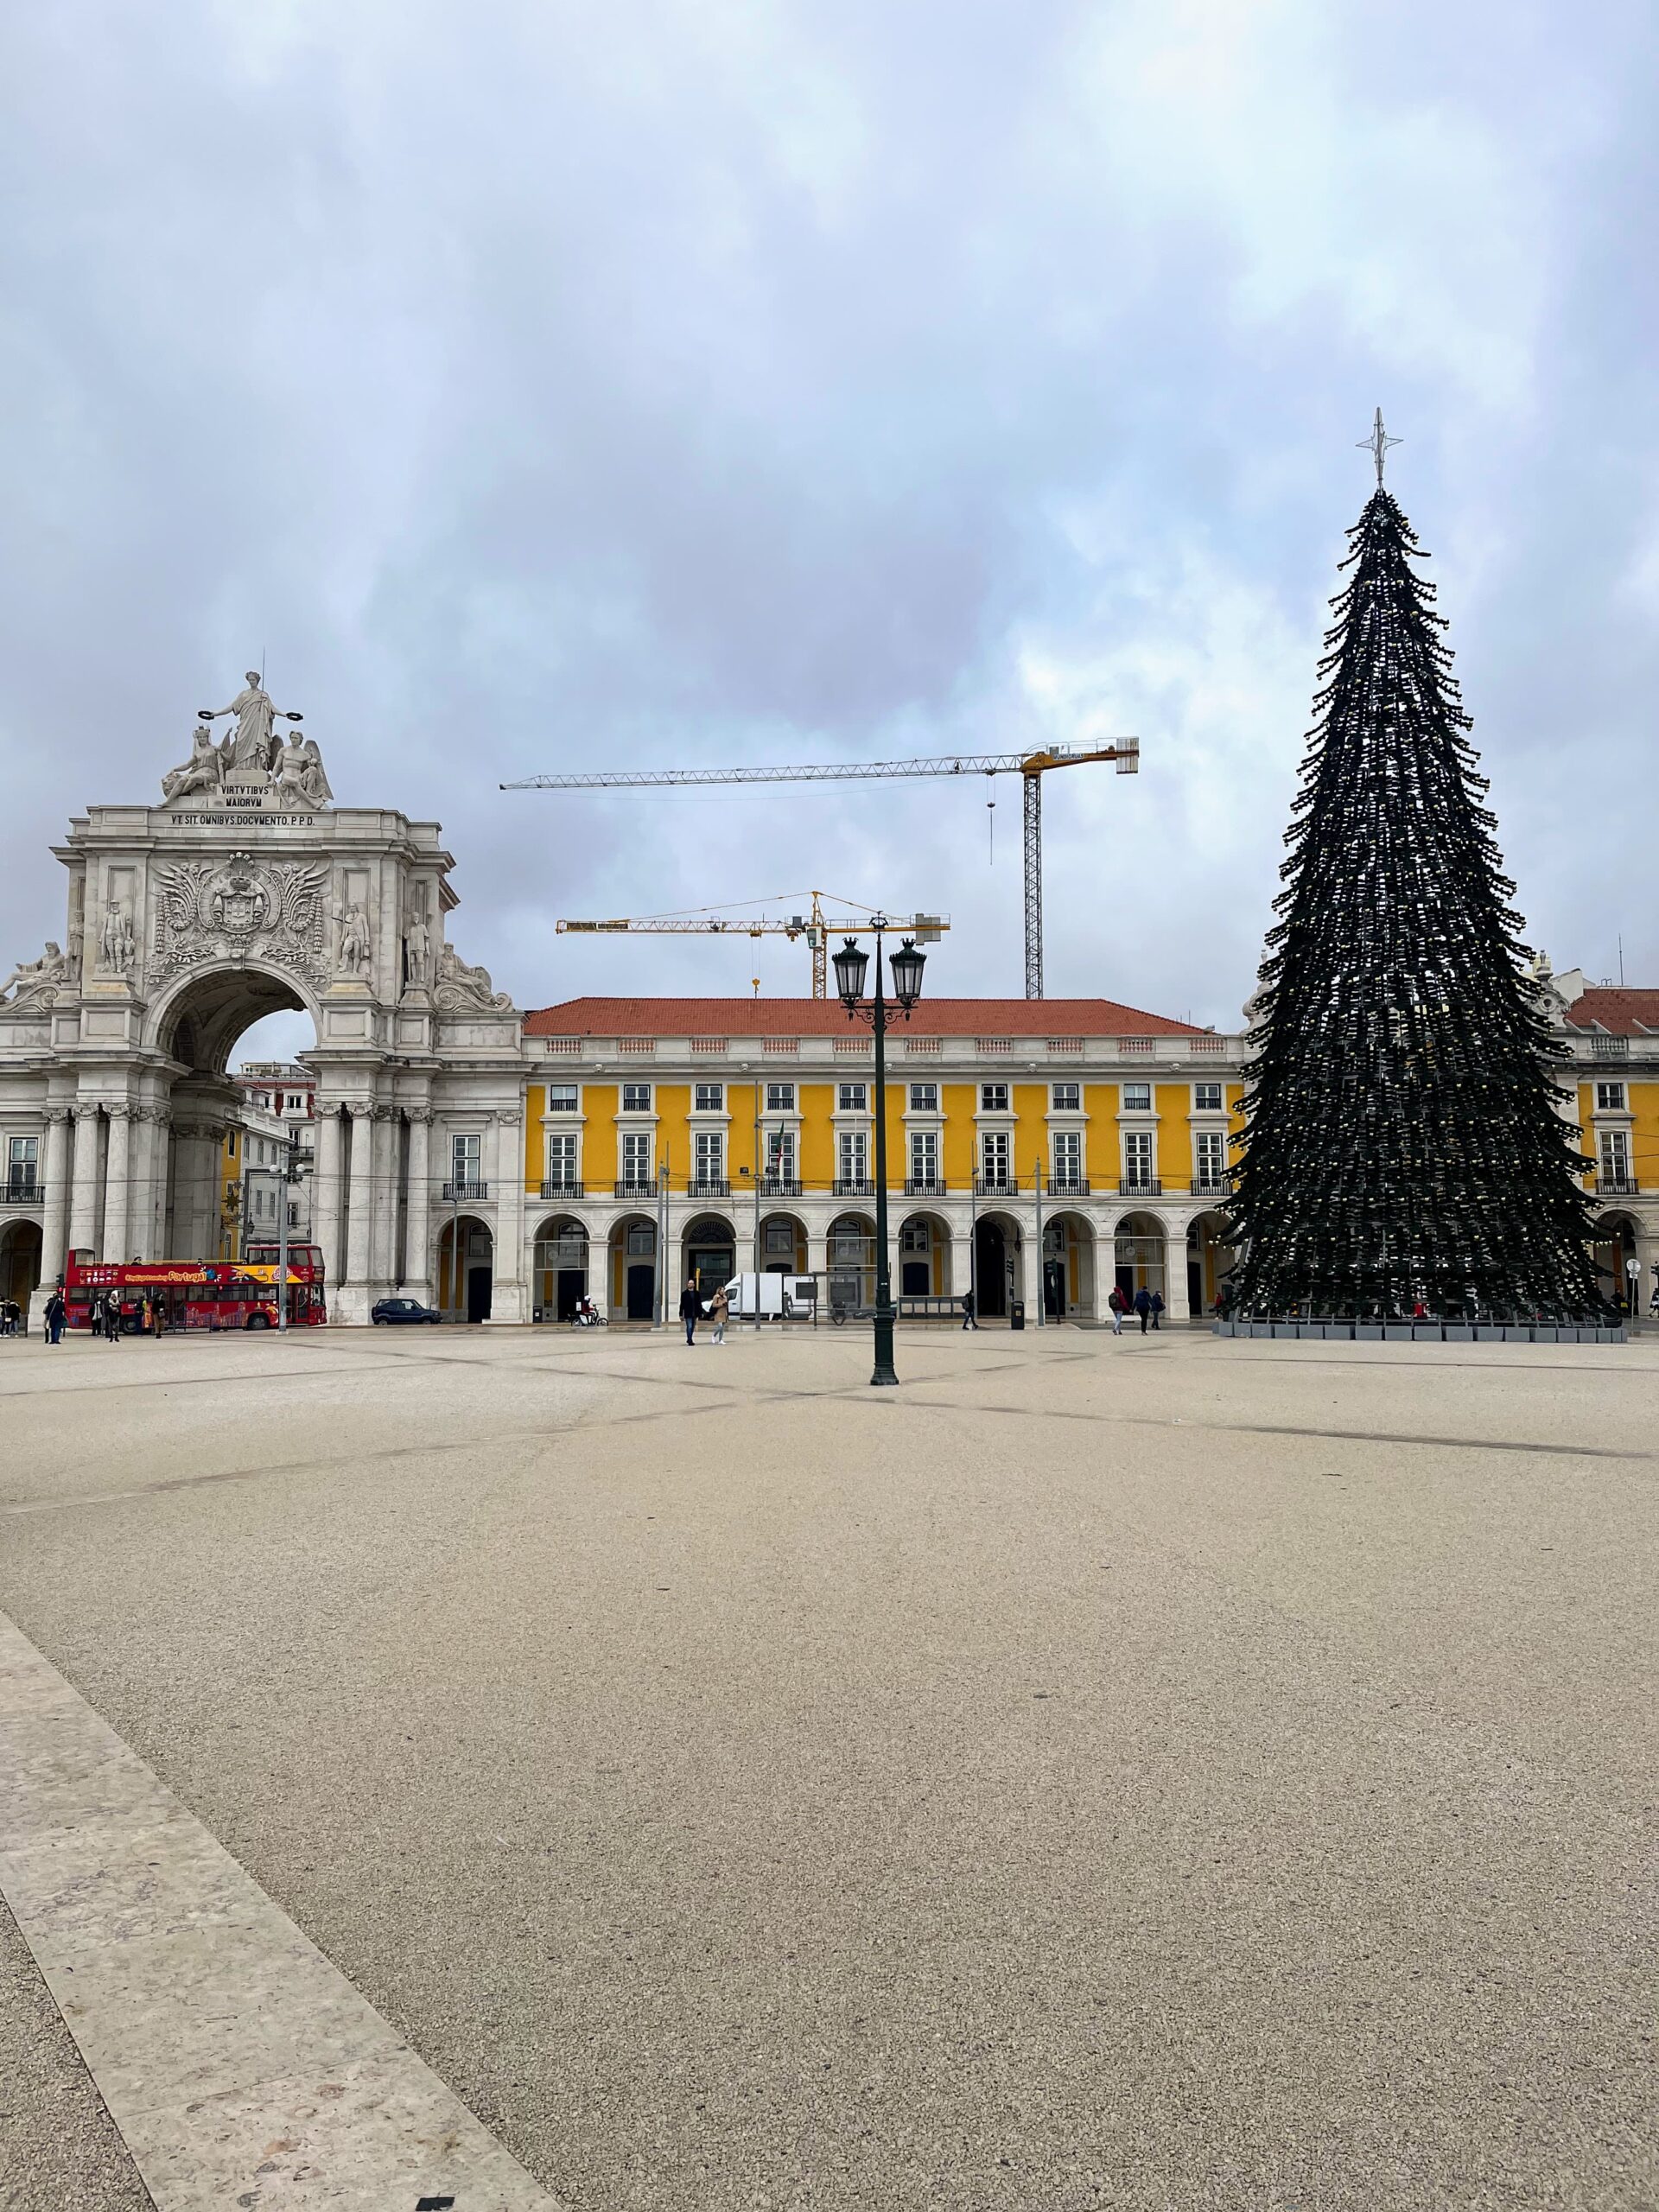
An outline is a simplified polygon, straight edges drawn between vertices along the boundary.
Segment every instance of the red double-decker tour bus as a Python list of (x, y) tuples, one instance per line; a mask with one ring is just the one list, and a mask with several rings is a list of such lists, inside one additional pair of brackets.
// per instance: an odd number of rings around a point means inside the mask
[[(234, 1262), (162, 1261), (124, 1263), (90, 1262), (71, 1253), (63, 1280), (67, 1325), (72, 1328), (90, 1328), (95, 1305), (106, 1291), (113, 1291), (120, 1302), (123, 1330), (133, 1332), (146, 1326), (146, 1308), (158, 1309), (165, 1330), (208, 1331), (263, 1330), (277, 1325), (279, 1268), (276, 1245), (251, 1244), (245, 1259)], [(316, 1245), (296, 1243), (289, 1247), (286, 1292), (289, 1325), (317, 1325), (327, 1320), (322, 1255)]]

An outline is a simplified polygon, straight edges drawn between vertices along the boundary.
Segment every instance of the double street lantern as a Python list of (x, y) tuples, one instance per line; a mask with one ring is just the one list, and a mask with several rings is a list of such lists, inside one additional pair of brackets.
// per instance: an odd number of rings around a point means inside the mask
[[(887, 1208), (887, 1125), (885, 1099), (885, 1039), (890, 1010), (882, 980), (883, 935), (889, 924), (878, 913), (869, 923), (876, 939), (874, 996), (867, 1007), (862, 1000), (871, 957), (850, 938), (833, 959), (837, 990), (850, 1020), (861, 1017), (871, 1023), (874, 1041), (874, 1170), (876, 1222), (876, 1268), (873, 1386), (896, 1386), (898, 1380), (893, 1363), (894, 1311), (892, 1304)], [(925, 957), (909, 938), (891, 957), (893, 1006), (907, 1019), (920, 996)]]

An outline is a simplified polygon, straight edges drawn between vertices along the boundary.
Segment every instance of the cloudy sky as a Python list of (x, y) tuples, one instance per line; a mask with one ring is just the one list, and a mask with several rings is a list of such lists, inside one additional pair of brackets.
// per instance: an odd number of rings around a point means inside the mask
[(452, 938), (527, 1007), (587, 990), (804, 992), (806, 955), (780, 941), (575, 943), (552, 921), (827, 891), (953, 915), (931, 979), (943, 995), (1021, 989), (1018, 787), (1013, 781), (634, 798), (499, 793), (499, 780), (542, 770), (868, 759), (1137, 732), (1141, 779), (1083, 768), (1046, 785), (1048, 985), (1230, 1026), (1255, 975), (1342, 536), (1371, 486), (1361, 439), (1378, 404), (1402, 438), (1389, 477), (1427, 548), (1529, 930), (1567, 967), (1658, 982), (1653, 732), (1659, 653), (1659, 394), (1655, 393), (1656, 20), (1649, 1), (1419, 0), (219, 0), (147, 10), (58, 0), (10, 14), (0, 63), (1, 734), (6, 784), (0, 948), (6, 964), (61, 932), (62, 886), (48, 844), (87, 802), (143, 799), (262, 654), (276, 703), (302, 708), (340, 798), (440, 817), (458, 861)]

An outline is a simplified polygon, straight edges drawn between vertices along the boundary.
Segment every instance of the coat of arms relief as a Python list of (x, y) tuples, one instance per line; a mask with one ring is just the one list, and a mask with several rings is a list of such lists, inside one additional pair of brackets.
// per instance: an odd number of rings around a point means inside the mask
[(158, 979), (207, 959), (257, 956), (305, 975), (321, 984), (326, 978), (324, 930), (327, 867), (321, 864), (256, 864), (247, 852), (238, 852), (222, 865), (209, 861), (177, 863), (159, 869), (151, 969)]

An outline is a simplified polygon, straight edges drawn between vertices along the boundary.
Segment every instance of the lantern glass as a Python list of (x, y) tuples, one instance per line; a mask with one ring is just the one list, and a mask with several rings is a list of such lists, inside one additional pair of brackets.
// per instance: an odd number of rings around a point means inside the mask
[(906, 939), (899, 950), (891, 957), (891, 969), (895, 996), (900, 1007), (908, 1011), (916, 1004), (921, 994), (923, 973), (926, 956), (918, 950), (912, 940)]
[(838, 995), (850, 1013), (856, 1007), (863, 995), (869, 956), (859, 947), (855, 940), (848, 938), (842, 950), (833, 957)]

